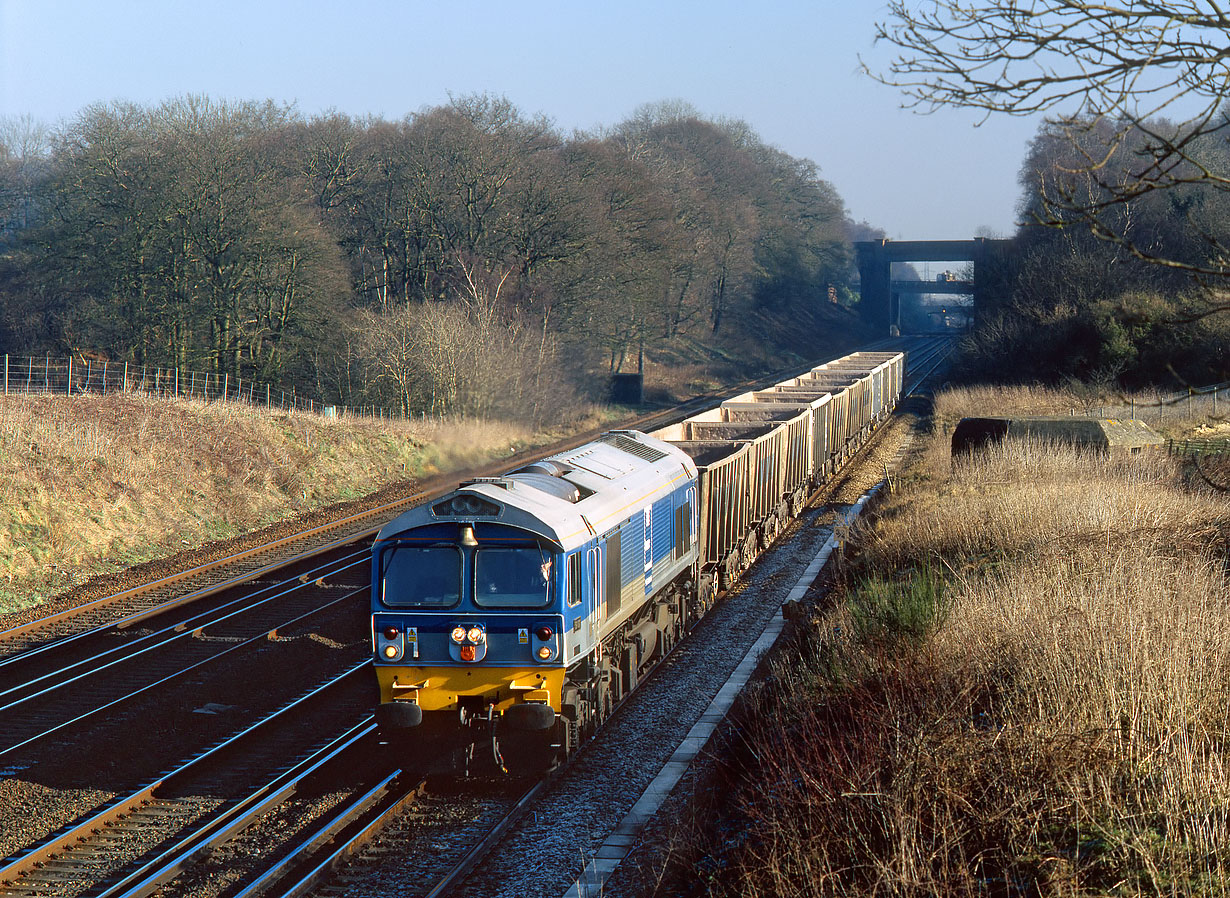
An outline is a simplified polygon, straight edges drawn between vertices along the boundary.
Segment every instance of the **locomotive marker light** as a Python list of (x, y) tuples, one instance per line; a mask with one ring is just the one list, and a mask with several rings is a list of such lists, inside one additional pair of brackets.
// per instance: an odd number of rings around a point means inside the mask
[(382, 656), (384, 660), (393, 661), (399, 660), (404, 652), (403, 644), (401, 639), (402, 633), (398, 626), (390, 624), (375, 634), (375, 650), (378, 656)]
[(552, 662), (558, 657), (558, 647), (554, 628), (547, 624), (540, 624), (533, 629), (533, 655), (540, 662)]

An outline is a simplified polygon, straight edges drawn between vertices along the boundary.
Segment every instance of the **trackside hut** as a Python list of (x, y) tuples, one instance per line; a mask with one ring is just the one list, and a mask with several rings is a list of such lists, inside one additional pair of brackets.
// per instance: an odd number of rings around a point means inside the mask
[(1022, 416), (1018, 417), (973, 417), (961, 419), (954, 431), (952, 439), (952, 452), (954, 456), (966, 454), (1010, 438), (1029, 439), (1041, 442), (1072, 445), (1076, 448), (1116, 454), (1137, 454), (1148, 449), (1161, 448), (1165, 441), (1145, 423), (1132, 419), (1062, 416)]

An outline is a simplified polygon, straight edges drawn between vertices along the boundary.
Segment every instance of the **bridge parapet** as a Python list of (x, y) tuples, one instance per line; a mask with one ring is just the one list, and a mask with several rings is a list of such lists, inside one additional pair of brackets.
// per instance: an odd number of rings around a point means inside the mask
[[(906, 241), (879, 240), (855, 242), (855, 247), (861, 282), (862, 303), (866, 314), (887, 333), (900, 326), (900, 295), (905, 294), (973, 294), (975, 311), (979, 307), (980, 274), (993, 256), (1004, 253), (1012, 242), (1007, 239), (974, 238), (969, 240)], [(972, 262), (974, 266), (974, 281), (892, 281), (891, 268), (893, 262), (905, 263), (922, 262)]]

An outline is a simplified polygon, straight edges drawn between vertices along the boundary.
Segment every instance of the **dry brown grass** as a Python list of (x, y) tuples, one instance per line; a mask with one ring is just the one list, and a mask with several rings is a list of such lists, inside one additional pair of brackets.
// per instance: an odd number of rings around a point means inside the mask
[[(842, 575), (844, 600), (800, 631), (798, 652), (775, 667), (775, 679), (751, 700), (713, 794), (728, 796), (721, 828), (698, 824), (684, 850), (693, 893), (716, 895), (1221, 895), (1230, 892), (1230, 612), (1225, 535), (1230, 509), (1225, 497), (1191, 491), (1166, 457), (1120, 462), (1045, 445), (1009, 444), (953, 467), (942, 433), (873, 524), (860, 532)], [(882, 619), (911, 621), (928, 612), (932, 623), (893, 640), (867, 637), (866, 610), (895, 581), (902, 608)], [(943, 585), (930, 599), (916, 584), (937, 578)]]
[(1176, 398), (1177, 393), (1148, 390), (1131, 393), (1098, 391), (1076, 386), (1068, 390), (1036, 386), (1011, 387), (992, 385), (982, 385), (946, 390), (935, 396), (934, 415), (938, 429), (951, 428), (961, 417), (983, 415), (1089, 415), (1101, 417), (1138, 419), (1144, 421), (1165, 437), (1179, 439), (1230, 429), (1230, 390), (1219, 391), (1218, 396), (1208, 395)]
[(392, 481), (451, 470), (507, 453), (532, 438), (524, 427), (505, 423), (400, 422), (329, 419), (304, 413), (266, 412), (235, 404), (161, 401), (134, 395), (68, 397), (0, 396), (0, 611), (33, 604), (90, 576), (364, 494)]
[(1014, 442), (993, 446), (970, 461), (951, 462), (946, 441), (938, 439), (926, 451), (922, 479), (926, 484), (910, 494), (910, 500), (889, 506), (860, 545), (868, 565), (886, 567), (907, 566), (928, 556), (955, 569), (1026, 557), (1036, 561), (1048, 556), (1070, 557), (1077, 549), (1094, 559), (1113, 549), (1127, 549), (1154, 556), (1197, 552), (1218, 536), (1227, 511), (1223, 501), (1207, 494), (1187, 492), (1179, 487), (1177, 463), (1162, 453), (1119, 459), (1077, 452), (1067, 446)]

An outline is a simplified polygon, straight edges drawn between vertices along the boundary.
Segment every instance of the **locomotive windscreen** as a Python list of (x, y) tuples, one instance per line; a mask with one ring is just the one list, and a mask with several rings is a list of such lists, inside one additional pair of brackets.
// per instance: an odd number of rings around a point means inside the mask
[(546, 606), (550, 599), (549, 587), (552, 563), (550, 554), (538, 548), (482, 547), (475, 552), (475, 604), (490, 608), (538, 608)]
[(413, 607), (448, 608), (457, 605), (460, 600), (462, 557), (458, 549), (450, 546), (438, 547), (396, 546), (382, 553), (383, 575), (381, 579), (383, 604), (390, 607)]

